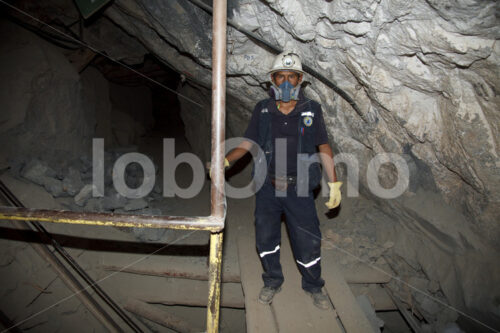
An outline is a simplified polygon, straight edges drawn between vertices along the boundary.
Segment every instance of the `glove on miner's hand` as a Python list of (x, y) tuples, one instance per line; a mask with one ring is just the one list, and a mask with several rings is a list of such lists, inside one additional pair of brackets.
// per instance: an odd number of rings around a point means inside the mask
[(341, 195), (340, 188), (341, 187), (343, 183), (338, 181), (339, 182), (328, 182), (328, 185), (330, 189), (329, 197), (329, 201), (324, 204), (330, 209), (336, 208), (340, 203), (341, 199)]
[[(211, 179), (212, 177), (212, 171), (211, 162), (207, 162), (206, 165), (206, 167), (209, 171), (209, 175)], [(230, 162), (229, 162), (226, 157), (224, 160), (224, 168), (228, 168), (230, 166)]]

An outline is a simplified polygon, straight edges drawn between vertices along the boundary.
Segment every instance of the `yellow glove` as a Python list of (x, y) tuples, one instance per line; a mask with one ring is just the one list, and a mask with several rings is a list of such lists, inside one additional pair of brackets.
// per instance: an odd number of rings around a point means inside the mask
[[(212, 177), (212, 173), (211, 162), (207, 162), (207, 167), (209, 170), (209, 175), (211, 179)], [(224, 160), (224, 168), (226, 168), (230, 167), (230, 163), (227, 159), (226, 157)]]
[(341, 194), (340, 189), (343, 183), (339, 181), (335, 182), (328, 182), (328, 185), (330, 189), (329, 197), (329, 201), (324, 204), (330, 209), (336, 208), (340, 203), (341, 199)]

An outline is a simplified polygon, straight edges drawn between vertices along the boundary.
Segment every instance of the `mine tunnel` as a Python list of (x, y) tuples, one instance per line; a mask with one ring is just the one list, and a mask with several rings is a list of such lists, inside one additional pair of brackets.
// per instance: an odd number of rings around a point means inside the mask
[[(499, 44), (500, 28), (498, 1), (404, 1), (194, 0), (82, 0), (0, 1), (0, 332), (385, 332), (498, 332), (500, 328), (500, 158)], [(290, 199), (278, 196), (277, 175), (266, 174), (263, 185), (258, 183), (259, 136), (250, 152), (224, 166), (233, 148), (251, 138), (249, 129), (255, 116), (272, 121), (273, 138), (283, 132), (300, 138), (312, 128), (326, 129), (315, 147), (331, 147), (333, 176), (321, 156), (310, 165), (323, 167), (321, 184), (308, 192), (314, 217), (301, 219), (300, 207), (287, 206), (277, 217), (277, 247), (263, 248), (262, 208)], [(275, 256), (285, 279), (280, 286), (270, 287), (270, 257)], [(282, 72), (296, 74), (300, 83), (291, 83), (292, 99), (286, 101), (286, 85), (275, 83)], [(299, 187), (299, 175), (287, 173), (285, 192)], [(223, 45), (223, 68), (215, 68), (214, 45)], [(222, 132), (226, 151), (214, 153), (213, 137)], [(297, 109), (299, 131), (285, 129)], [(297, 235), (294, 223), (315, 227), (317, 234), (304, 229)], [(321, 290), (305, 292), (312, 275)], [(277, 190), (269, 200), (262, 198), (262, 187)], [(321, 293), (328, 304), (319, 309), (315, 295)], [(213, 28), (214, 21), (228, 29), (220, 36)], [(265, 286), (271, 288), (271, 300), (262, 303)], [(310, 255), (303, 244), (314, 246), (322, 254)], [(340, 194), (333, 194), (331, 183), (340, 185)], [(214, 84), (221, 74), (226, 87)], [(219, 181), (226, 193), (214, 189)], [(337, 205), (324, 205), (337, 197)], [(285, 53), (282, 64), (275, 62)]]

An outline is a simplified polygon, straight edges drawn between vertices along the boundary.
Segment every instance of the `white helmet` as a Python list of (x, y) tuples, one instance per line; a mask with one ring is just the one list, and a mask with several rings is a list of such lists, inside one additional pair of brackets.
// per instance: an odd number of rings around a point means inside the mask
[(298, 72), (302, 74), (304, 73), (299, 56), (295, 53), (288, 51), (284, 51), (286, 52), (281, 53), (275, 57), (272, 68), (269, 72), (271, 74), (280, 71), (293, 71)]

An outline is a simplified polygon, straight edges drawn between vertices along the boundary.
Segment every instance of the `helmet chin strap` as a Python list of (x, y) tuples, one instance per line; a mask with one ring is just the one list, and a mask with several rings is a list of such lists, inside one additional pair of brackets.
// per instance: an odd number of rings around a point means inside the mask
[(275, 100), (280, 100), (283, 102), (288, 102), (291, 100), (299, 100), (299, 94), (301, 86), (301, 83), (297, 84), (298, 85), (294, 87), (287, 81), (286, 81), (279, 86), (277, 86), (273, 81), (271, 87), (273, 90), (275, 96)]

